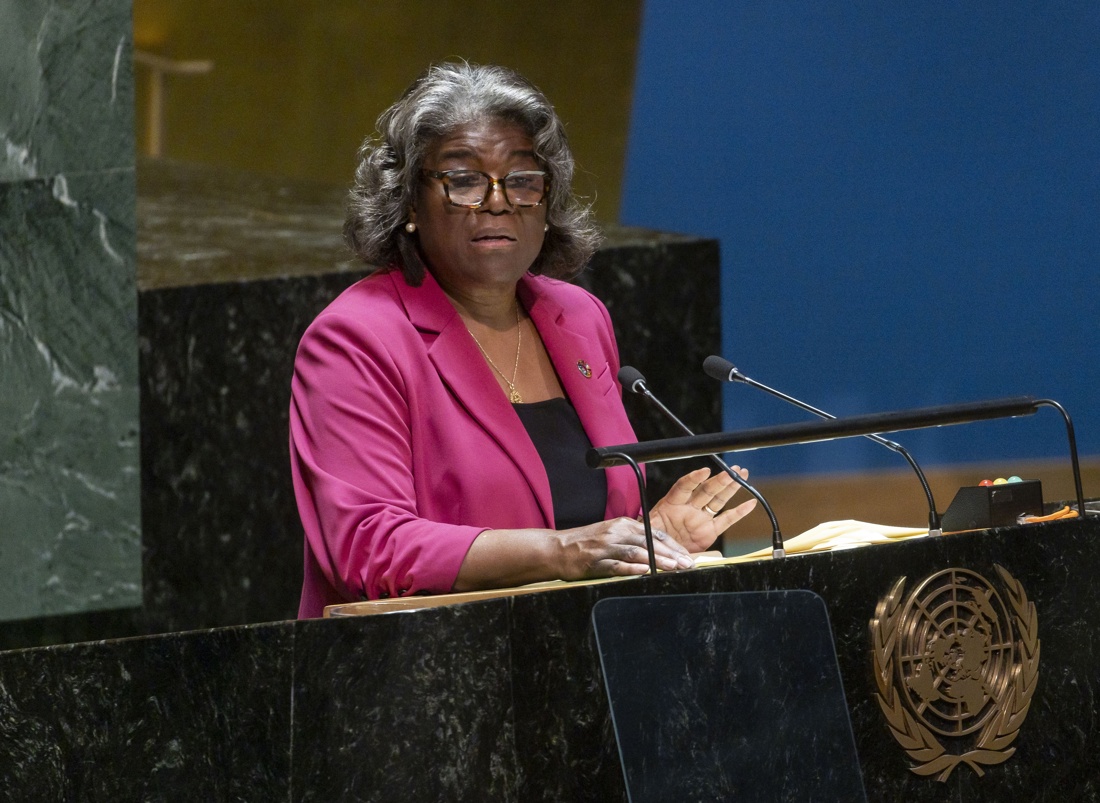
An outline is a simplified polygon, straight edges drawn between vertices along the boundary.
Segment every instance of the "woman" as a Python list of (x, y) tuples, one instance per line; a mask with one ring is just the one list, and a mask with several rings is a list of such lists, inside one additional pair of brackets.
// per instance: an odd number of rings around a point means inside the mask
[[(641, 574), (648, 570), (638, 491), (630, 468), (590, 471), (583, 463), (588, 447), (635, 441), (622, 404), (616, 345), (607, 311), (593, 295), (563, 281), (580, 271), (598, 243), (598, 234), (571, 190), (573, 163), (561, 122), (545, 97), (521, 76), (503, 68), (444, 63), (425, 72), (378, 121), (380, 137), (363, 144), (345, 228), (346, 240), (365, 262), (386, 267), (348, 289), (321, 314), (304, 335), (296, 358), (291, 407), (291, 455), (295, 492), (306, 535), (305, 573), (300, 617), (320, 616), (325, 605), (351, 600), (507, 586), (548, 579)], [(684, 476), (650, 512), (659, 569), (692, 567), (690, 553), (704, 549), (755, 503), (722, 511), (737, 487), (728, 476), (703, 469)]]

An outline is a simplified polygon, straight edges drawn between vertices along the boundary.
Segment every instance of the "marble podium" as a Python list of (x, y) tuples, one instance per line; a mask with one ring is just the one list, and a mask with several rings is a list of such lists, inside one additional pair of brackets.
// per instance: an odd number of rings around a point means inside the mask
[[(614, 801), (625, 796), (595, 645), (590, 613), (597, 600), (619, 596), (787, 589), (810, 589), (825, 600), (868, 799), (908, 801), (1100, 800), (1100, 714), (1094, 704), (1100, 684), (1100, 601), (1093, 584), (1100, 570), (1100, 521), (1054, 522), (732, 565), (407, 612), (349, 618), (277, 623), (1, 653), (0, 668), (0, 797), (7, 799), (184, 799)], [(916, 762), (896, 740), (878, 699), (873, 619), (880, 604), (904, 577), (910, 587), (949, 568), (997, 579), (999, 566), (1013, 577), (1034, 607), (1038, 630), (1030, 647), (1038, 664), (1025, 718), (1014, 725), (1010, 755), (998, 763), (956, 766), (944, 782), (911, 771)], [(792, 729), (810, 713), (788, 710)]]

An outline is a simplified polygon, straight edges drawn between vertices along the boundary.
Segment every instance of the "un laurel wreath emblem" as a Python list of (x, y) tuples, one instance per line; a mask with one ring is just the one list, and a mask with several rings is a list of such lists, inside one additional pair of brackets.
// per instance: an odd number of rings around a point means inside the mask
[(1037, 684), (1040, 646), (1036, 608), (1027, 598), (1023, 588), (1002, 566), (995, 566), (1003, 584), (1003, 594), (978, 573), (955, 567), (929, 576), (904, 598), (906, 578), (902, 577), (880, 601), (870, 624), (874, 673), (878, 691), (876, 697), (893, 736), (915, 763), (912, 772), (945, 782), (957, 765), (966, 764), (981, 777), (984, 767), (1004, 762), (1016, 752), (1012, 745), (1027, 714)]

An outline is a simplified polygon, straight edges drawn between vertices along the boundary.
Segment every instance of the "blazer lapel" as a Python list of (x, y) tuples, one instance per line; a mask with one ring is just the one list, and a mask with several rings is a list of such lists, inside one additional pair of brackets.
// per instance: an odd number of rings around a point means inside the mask
[[(618, 367), (614, 353), (607, 353), (601, 345), (583, 333), (580, 329), (592, 329), (592, 321), (573, 321), (549, 292), (541, 292), (534, 285), (535, 279), (528, 274), (520, 283), (520, 296), (538, 330), (566, 394), (573, 405), (593, 446), (605, 446), (635, 442), (637, 438), (622, 411), (616, 374)], [(638, 500), (637, 478), (629, 466), (607, 469), (608, 499), (606, 515), (622, 515), (622, 499)]]
[(411, 321), (426, 337), (428, 356), (445, 385), (449, 388), (458, 402), (511, 459), (527, 482), (544, 518), (544, 526), (553, 528), (554, 524), (552, 499), (547, 476), (540, 457), (517, 414), (499, 388), (495, 377), (477, 347), (459, 315), (431, 275), (427, 273), (420, 287), (410, 287), (396, 271), (392, 281)]

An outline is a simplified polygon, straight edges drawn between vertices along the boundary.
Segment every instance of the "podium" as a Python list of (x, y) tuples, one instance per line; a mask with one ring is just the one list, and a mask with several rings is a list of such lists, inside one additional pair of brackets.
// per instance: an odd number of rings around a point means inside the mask
[[(748, 592), (809, 591), (820, 597), (828, 622), (868, 801), (1100, 801), (1100, 713), (1093, 697), (1100, 686), (1100, 602), (1100, 522), (1090, 519), (1049, 522), (592, 584), (407, 612), (323, 620), (285, 622), (0, 653), (0, 799), (180, 799), (578, 801), (624, 801), (626, 789), (592, 621), (595, 606), (624, 597), (655, 599)], [(990, 640), (992, 660), (1007, 668), (990, 688), (1012, 692), (1004, 718), (970, 728), (964, 704), (933, 698), (926, 687), (905, 685), (898, 672), (922, 659), (936, 683), (949, 675), (957, 631), (913, 649), (906, 619), (931, 597), (930, 579), (952, 576), (955, 589), (977, 576), (989, 581), (991, 592), (970, 584), (967, 603), (1013, 628), (1014, 636)], [(903, 745), (906, 694), (919, 703), (918, 691), (944, 722), (957, 722), (959, 735), (945, 735), (922, 724)], [(795, 722), (817, 716), (794, 696), (786, 707)], [(942, 606), (963, 623), (973, 618), (953, 603)], [(952, 697), (970, 699), (956, 681)]]

